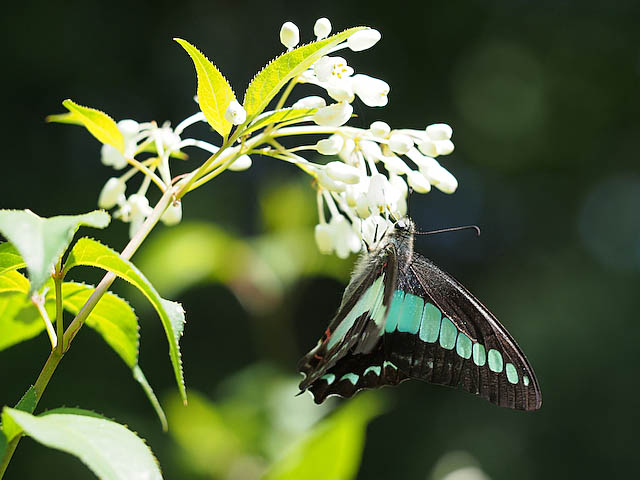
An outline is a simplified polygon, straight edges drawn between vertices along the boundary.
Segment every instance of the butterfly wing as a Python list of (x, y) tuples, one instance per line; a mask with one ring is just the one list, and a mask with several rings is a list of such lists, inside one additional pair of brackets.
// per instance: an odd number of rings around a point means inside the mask
[(386, 359), (394, 364), (407, 376), (432, 383), (456, 387), (481, 396), (499, 406), (523, 410), (535, 410), (541, 407), (541, 393), (534, 372), (522, 351), (513, 338), (489, 310), (476, 299), (465, 287), (424, 257), (414, 254), (409, 265), (399, 271), (397, 285), (385, 324), (384, 345)]
[[(358, 360), (367, 359), (375, 359), (383, 354), (381, 343), (385, 320), (397, 279), (397, 259), (394, 248), (388, 248), (379, 252), (364, 256), (360, 261), (350, 282), (345, 291), (340, 308), (317, 345), (301, 359), (297, 369), (306, 376), (299, 386), (302, 391), (310, 388), (317, 403), (321, 403), (326, 396), (334, 393), (345, 395), (357, 372), (348, 368), (354, 363), (353, 356)], [(318, 384), (324, 384), (323, 394), (316, 395)], [(327, 379), (333, 379), (330, 383)]]

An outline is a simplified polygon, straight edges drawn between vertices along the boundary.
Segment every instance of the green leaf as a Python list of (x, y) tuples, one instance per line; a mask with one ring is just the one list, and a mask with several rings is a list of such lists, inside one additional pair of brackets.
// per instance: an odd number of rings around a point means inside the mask
[(8, 442), (6, 437), (0, 425), (0, 460), (4, 458), (7, 446), (8, 446)]
[[(0, 296), (0, 351), (26, 340), (34, 337), (41, 333), (45, 328), (43, 321), (38, 311), (29, 298), (22, 293), (2, 293)], [(45, 307), (50, 319), (55, 319), (55, 301), (53, 297), (46, 297)]]
[(0, 244), (0, 275), (7, 271), (22, 268), (26, 266), (26, 264), (20, 255), (18, 251), (10, 242), (4, 242)]
[(82, 126), (83, 122), (78, 114), (74, 112), (66, 112), (68, 113), (56, 114), (49, 115), (44, 119), (48, 123), (57, 123), (77, 125)]
[(40, 217), (29, 210), (0, 210), (0, 233), (12, 243), (20, 253), (26, 264), (31, 284), (30, 294), (40, 289), (50, 276), (54, 265), (72, 241), (74, 235), (80, 225), (90, 226), (96, 228), (104, 228), (109, 224), (110, 218), (109, 214), (101, 210), (94, 211), (86, 214), (73, 216), (67, 215), (45, 218)]
[(265, 480), (323, 480), (327, 479), (346, 480), (356, 478), (364, 445), (367, 423), (381, 412), (381, 405), (376, 396), (369, 394), (362, 394), (350, 401), (329, 418), (320, 422), (307, 436), (295, 444), (285, 455), (275, 462), (263, 478)]
[(201, 53), (198, 49), (185, 40), (178, 38), (173, 39), (180, 44), (187, 52), (190, 56), (194, 63), (197, 74), (198, 81), (197, 94), (200, 108), (212, 128), (222, 136), (225, 137), (231, 130), (232, 124), (224, 118), (225, 113), (231, 101), (235, 100), (235, 95), (231, 87), (226, 79), (207, 57)]
[(312, 108), (286, 108), (278, 110), (267, 112), (257, 117), (248, 127), (243, 133), (247, 134), (260, 129), (274, 123), (295, 121), (303, 118), (312, 116), (316, 113), (318, 109)]
[(162, 475), (152, 452), (142, 439), (120, 424), (91, 415), (52, 413), (39, 417), (17, 410), (4, 407), (4, 414), (9, 416), (23, 429), (25, 433), (46, 446), (69, 453), (81, 459), (100, 479), (117, 480), (140, 478), (149, 479), (161, 479)]
[(186, 391), (183, 376), (179, 345), (179, 340), (182, 334), (184, 326), (184, 311), (179, 303), (169, 301), (161, 298), (153, 286), (133, 264), (119, 256), (116, 252), (94, 240), (89, 238), (81, 238), (74, 246), (67, 259), (64, 269), (65, 274), (72, 268), (79, 265), (91, 266), (110, 271), (139, 289), (151, 303), (160, 317), (168, 339), (170, 356), (179, 390), (184, 401), (186, 404)]
[[(165, 430), (167, 429), (166, 417), (153, 391), (138, 364), (139, 344), (138, 319), (129, 303), (111, 292), (106, 292), (93, 309), (86, 321), (87, 325), (96, 330), (131, 369), (134, 379), (140, 384), (157, 414)], [(65, 282), (62, 287), (63, 299), (63, 307), (72, 314), (76, 315), (89, 298), (95, 289), (93, 286), (71, 282)]]
[(299, 75), (316, 61), (328, 53), (336, 45), (345, 40), (351, 35), (364, 27), (355, 27), (333, 35), (323, 40), (310, 43), (285, 53), (275, 59), (264, 67), (253, 79), (246, 90), (243, 104), (249, 120), (262, 112), (273, 98), (289, 80)]
[[(37, 403), (37, 395), (34, 387), (30, 386), (23, 396), (14, 407), (15, 409), (26, 412), (30, 414), (35, 410)], [(21, 427), (13, 421), (13, 419), (9, 416), (5, 415), (3, 410), (2, 415), (2, 430), (7, 441), (9, 442), (18, 435), (20, 435), (22, 431)], [(0, 459), (2, 459), (3, 455), (0, 455)]]
[(0, 294), (5, 293), (21, 293), (25, 295), (29, 292), (30, 285), (28, 280), (20, 273), (14, 270), (12, 271), (8, 271), (0, 275)]
[[(67, 123), (81, 123), (100, 143), (111, 145), (119, 151), (124, 154), (125, 143), (124, 138), (113, 119), (105, 113), (96, 109), (79, 105), (69, 99), (65, 99), (62, 103), (74, 117), (66, 117)], [(61, 117), (57, 116), (58, 122)]]

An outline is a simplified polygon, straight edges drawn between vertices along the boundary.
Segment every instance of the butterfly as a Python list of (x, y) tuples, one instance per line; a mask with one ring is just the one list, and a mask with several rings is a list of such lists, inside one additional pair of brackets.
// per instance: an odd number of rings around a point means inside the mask
[(533, 369), (513, 338), (492, 313), (455, 279), (413, 249), (415, 226), (409, 217), (398, 220), (382, 237), (375, 248), (364, 253), (357, 263), (337, 313), (316, 346), (299, 361), (298, 369), (305, 377), (300, 384), (301, 393), (309, 389), (316, 403), (321, 403), (330, 395), (350, 397), (360, 390), (398, 384), (409, 379), (417, 379), (436, 384), (455, 387), (480, 396), (501, 407), (523, 410), (535, 410), (541, 407), (541, 392)]

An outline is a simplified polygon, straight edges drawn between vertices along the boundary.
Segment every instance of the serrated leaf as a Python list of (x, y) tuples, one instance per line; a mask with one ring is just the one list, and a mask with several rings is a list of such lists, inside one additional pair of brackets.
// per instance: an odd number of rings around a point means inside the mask
[[(134, 379), (140, 384), (157, 414), (165, 430), (167, 429), (166, 417), (152, 389), (138, 364), (139, 344), (138, 319), (129, 303), (111, 292), (106, 292), (94, 308), (86, 320), (87, 325), (96, 330), (122, 359), (132, 371)], [(72, 314), (76, 315), (95, 290), (93, 286), (71, 282), (66, 282), (62, 284), (63, 302), (63, 307)]]
[(381, 412), (381, 403), (374, 395), (361, 394), (346, 404), (328, 418), (322, 421), (312, 429), (309, 435), (299, 441), (282, 457), (272, 465), (262, 480), (323, 480), (327, 479), (348, 480), (356, 477), (364, 445), (367, 423)]
[(26, 266), (26, 264), (20, 255), (18, 251), (11, 243), (7, 242), (2, 242), (0, 245), (0, 275), (8, 271), (17, 269), (22, 268)]
[(251, 119), (262, 112), (273, 98), (284, 86), (290, 80), (300, 74), (320, 58), (328, 53), (336, 45), (345, 40), (351, 35), (364, 27), (354, 27), (331, 36), (323, 40), (317, 41), (294, 49), (281, 55), (265, 66), (254, 78), (250, 83), (245, 93), (243, 105), (247, 113), (247, 118)]
[(201, 53), (198, 49), (185, 40), (178, 38), (173, 39), (182, 46), (193, 60), (197, 75), (198, 82), (197, 93), (200, 108), (211, 127), (223, 137), (229, 133), (233, 125), (223, 117), (231, 101), (235, 100), (235, 95), (231, 87), (226, 79), (207, 57)]
[(29, 281), (20, 273), (14, 270), (10, 270), (0, 275), (0, 294), (7, 293), (21, 293), (25, 295), (29, 292)]
[[(62, 103), (75, 117), (75, 121), (66, 123), (81, 123), (100, 143), (111, 145), (119, 151), (124, 154), (125, 144), (123, 135), (118, 128), (116, 123), (112, 118), (102, 111), (92, 108), (79, 105), (71, 100), (66, 98)], [(74, 117), (67, 117), (69, 120)]]
[(110, 271), (139, 289), (151, 303), (160, 317), (163, 326), (169, 343), (170, 356), (179, 390), (184, 401), (186, 404), (186, 391), (183, 376), (179, 346), (179, 342), (184, 326), (184, 311), (180, 304), (161, 298), (153, 286), (137, 268), (130, 262), (124, 259), (116, 252), (94, 240), (86, 237), (79, 239), (69, 254), (64, 269), (65, 274), (73, 267), (81, 265), (97, 267)]
[[(15, 409), (26, 412), (30, 414), (34, 411), (37, 404), (37, 395), (34, 387), (30, 386), (29, 388), (15, 406)], [(20, 426), (14, 422), (10, 416), (6, 416), (3, 411), (2, 416), (2, 430), (8, 443), (14, 438), (21, 433), (22, 430)], [(3, 455), (0, 455), (0, 459), (2, 459)]]
[(54, 265), (70, 244), (77, 229), (82, 225), (98, 228), (104, 228), (110, 223), (110, 217), (107, 212), (100, 210), (81, 215), (65, 215), (48, 218), (40, 217), (29, 210), (0, 210), (0, 232), (19, 252), (26, 263), (28, 274), (31, 284), (30, 294), (40, 289), (50, 276)]
[[(33, 338), (42, 332), (45, 328), (43, 321), (38, 311), (29, 298), (22, 293), (4, 293), (0, 295), (0, 351), (26, 340)], [(45, 307), (50, 319), (55, 319), (55, 301), (53, 297), (48, 297), (45, 303)]]
[(78, 114), (74, 112), (66, 112), (68, 113), (56, 114), (49, 115), (44, 119), (48, 123), (57, 123), (77, 125), (83, 126), (83, 122)]
[(162, 475), (152, 452), (142, 439), (122, 425), (106, 419), (88, 415), (53, 413), (38, 417), (5, 406), (4, 413), (12, 418), (25, 431), (23, 432), (46, 446), (69, 453), (79, 458), (101, 479), (114, 480), (144, 479), (149, 480), (161, 479)]
[(267, 112), (259, 116), (244, 130), (243, 134), (247, 134), (260, 129), (274, 123), (295, 121), (307, 117), (311, 117), (316, 113), (318, 109), (312, 108), (285, 108), (279, 110)]

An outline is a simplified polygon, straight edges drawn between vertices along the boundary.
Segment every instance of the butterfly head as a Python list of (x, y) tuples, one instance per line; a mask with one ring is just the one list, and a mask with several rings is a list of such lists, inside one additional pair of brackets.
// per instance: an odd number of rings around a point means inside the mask
[(415, 232), (415, 224), (410, 218), (405, 216), (396, 221), (394, 225), (394, 233), (402, 235), (412, 236)]

